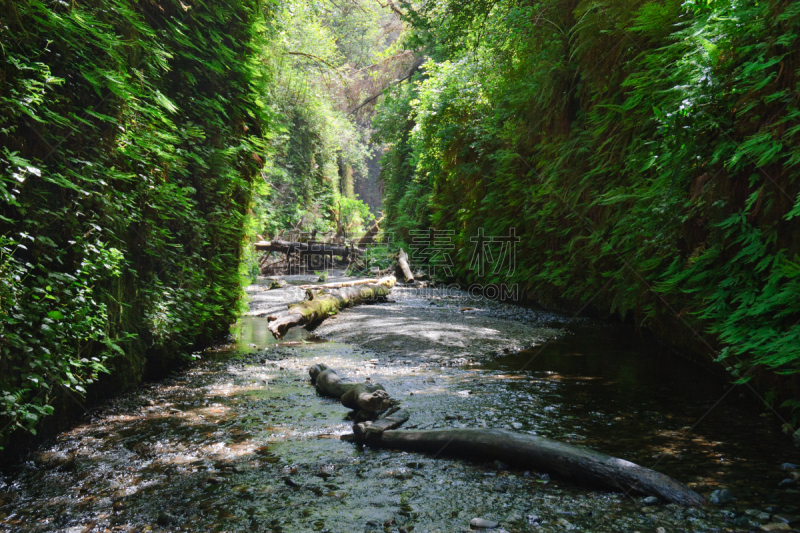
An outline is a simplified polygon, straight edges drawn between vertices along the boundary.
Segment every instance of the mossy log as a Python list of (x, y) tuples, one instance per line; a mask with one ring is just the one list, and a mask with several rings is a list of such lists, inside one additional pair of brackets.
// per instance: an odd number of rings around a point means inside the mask
[(683, 505), (696, 506), (706, 504), (706, 499), (670, 477), (628, 461), (610, 456), (603, 453), (541, 437), (500, 429), (451, 429), (426, 431), (392, 430), (383, 432), (379, 438), (371, 439), (369, 444), (391, 449), (456, 456), (484, 460), (498, 460), (524, 468), (529, 468), (559, 476), (563, 478), (599, 487), (626, 492), (655, 496), (667, 501)]
[(347, 383), (332, 369), (322, 364), (311, 366), (308, 372), (319, 393), (337, 399), (347, 408), (372, 412), (382, 411), (391, 407), (393, 403), (384, 388), (380, 384), (360, 383)]
[(368, 302), (379, 301), (386, 298), (397, 280), (394, 276), (379, 279), (376, 284), (361, 285), (336, 289), (325, 289), (315, 293), (310, 290), (306, 291), (309, 299), (296, 303), (290, 304), (287, 312), (281, 316), (270, 317), (268, 328), (276, 339), (282, 338), (290, 328), (319, 322), (337, 313), (340, 309)]
[(397, 259), (399, 268), (404, 278), (405, 282), (409, 283), (414, 282), (414, 278), (413, 274), (410, 269), (409, 258), (407, 253), (401, 248), (398, 253)]

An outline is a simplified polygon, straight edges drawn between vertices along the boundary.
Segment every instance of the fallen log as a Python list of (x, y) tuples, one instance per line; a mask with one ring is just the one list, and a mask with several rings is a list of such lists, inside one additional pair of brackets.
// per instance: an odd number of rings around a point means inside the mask
[(306, 290), (316, 290), (332, 288), (339, 288), (350, 287), (359, 285), (374, 284), (381, 284), (381, 280), (376, 278), (371, 278), (369, 279), (357, 280), (346, 282), (330, 283), (322, 285), (304, 285), (300, 286), (301, 289)]
[(668, 476), (628, 461), (589, 449), (537, 436), (500, 429), (462, 429), (411, 431), (395, 430), (409, 419), (409, 413), (395, 406), (382, 386), (364, 383), (346, 383), (334, 370), (323, 364), (316, 364), (309, 369), (310, 378), (321, 394), (339, 399), (350, 408), (371, 411), (386, 410), (375, 422), (368, 421), (354, 424), (352, 434), (341, 435), (342, 440), (391, 449), (433, 454), (437, 456), (443, 454), (481, 460), (499, 460), (522, 467), (550, 473), (571, 480), (598, 487), (655, 496), (669, 502), (693, 506), (706, 504), (705, 498)]
[(379, 438), (370, 439), (369, 444), (385, 448), (436, 454), (441, 454), (486, 460), (498, 460), (524, 468), (530, 468), (549, 473), (571, 480), (609, 489), (655, 496), (667, 501), (683, 505), (697, 506), (706, 504), (706, 499), (670, 477), (628, 461), (610, 456), (603, 453), (541, 437), (500, 429), (453, 429), (424, 431), (390, 430), (382, 432)]
[(404, 279), (406, 283), (410, 283), (414, 281), (414, 277), (410, 269), (409, 258), (406, 252), (401, 248), (398, 253), (397, 259), (399, 268), (403, 275)]
[(254, 244), (255, 249), (259, 251), (278, 252), (290, 255), (296, 254), (301, 255), (322, 255), (341, 256), (344, 260), (352, 253), (358, 255), (363, 254), (363, 251), (356, 248), (350, 248), (346, 246), (324, 243), (308, 243), (274, 240), (272, 241), (261, 241)]
[(310, 299), (297, 303), (290, 304), (287, 312), (280, 316), (270, 317), (268, 328), (276, 339), (282, 338), (290, 328), (319, 322), (338, 312), (340, 309), (368, 302), (374, 302), (386, 298), (397, 279), (393, 276), (389, 276), (374, 284), (345, 287), (338, 289), (325, 289), (315, 293), (310, 290), (306, 291)]
[(374, 438), (380, 438), (385, 431), (397, 428), (404, 423), (409, 420), (410, 416), (408, 411), (404, 410), (398, 410), (393, 412), (384, 414), (376, 421), (372, 422), (370, 421), (354, 424), (353, 429), (356, 439), (369, 441)]
[(380, 384), (358, 383), (347, 383), (332, 369), (322, 364), (311, 366), (308, 372), (319, 393), (337, 399), (347, 408), (372, 412), (381, 411), (392, 407), (393, 403), (384, 388)]

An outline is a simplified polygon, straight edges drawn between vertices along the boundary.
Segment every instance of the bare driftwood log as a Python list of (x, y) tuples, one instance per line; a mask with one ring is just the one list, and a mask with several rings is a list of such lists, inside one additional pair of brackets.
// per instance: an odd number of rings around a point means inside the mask
[(366, 440), (370, 441), (374, 438), (380, 438), (385, 431), (397, 428), (408, 420), (410, 416), (408, 410), (397, 410), (382, 415), (377, 421), (371, 422), (370, 421), (358, 423), (353, 426), (353, 431), (357, 440)]
[(410, 269), (409, 260), (407, 253), (401, 248), (399, 251), (397, 259), (399, 267), (403, 275), (405, 282), (410, 283), (414, 281), (414, 276)]
[(377, 278), (373, 278), (369, 279), (366, 279), (335, 283), (330, 283), (322, 285), (306, 285), (300, 286), (301, 289), (306, 290), (317, 290), (333, 288), (340, 288), (371, 284), (380, 284), (381, 280)]
[(345, 259), (352, 253), (357, 255), (364, 253), (360, 249), (339, 245), (323, 243), (308, 243), (274, 240), (272, 241), (262, 241), (254, 244), (256, 250), (261, 251), (278, 252), (290, 255), (294, 254), (305, 255), (327, 255), (340, 256)]
[(286, 314), (270, 317), (268, 328), (276, 339), (282, 338), (290, 328), (318, 322), (336, 313), (343, 308), (371, 301), (378, 301), (386, 297), (396, 281), (394, 275), (380, 279), (377, 283), (373, 284), (345, 287), (338, 289), (325, 289), (315, 293), (308, 289), (307, 294), (310, 299), (297, 303), (290, 304)]
[(666, 501), (693, 506), (706, 504), (705, 498), (668, 476), (628, 461), (589, 449), (536, 436), (500, 429), (461, 429), (414, 431), (394, 430), (409, 419), (409, 413), (395, 406), (382, 386), (364, 383), (347, 383), (332, 369), (322, 363), (309, 368), (311, 379), (321, 394), (340, 399), (343, 404), (353, 409), (372, 411), (386, 410), (377, 420), (353, 424), (353, 434), (342, 435), (343, 440), (364, 443), (385, 448), (425, 453), (450, 455), (482, 460), (499, 460), (522, 467), (550, 473), (571, 480), (608, 489), (656, 496)]
[(347, 383), (332, 369), (322, 364), (312, 366), (309, 370), (310, 376), (318, 391), (323, 395), (339, 399), (344, 406), (351, 409), (368, 411), (372, 412), (381, 411), (392, 407), (393, 403), (385, 390), (380, 384), (358, 383)]
[(444, 453), (450, 455), (481, 459), (493, 459), (554, 474), (564, 478), (610, 489), (656, 496), (670, 502), (694, 506), (706, 504), (706, 499), (670, 477), (631, 462), (588, 449), (536, 436), (500, 429), (451, 429), (445, 430), (411, 431), (383, 431), (379, 439), (370, 440), (371, 444), (386, 448), (437, 454)]

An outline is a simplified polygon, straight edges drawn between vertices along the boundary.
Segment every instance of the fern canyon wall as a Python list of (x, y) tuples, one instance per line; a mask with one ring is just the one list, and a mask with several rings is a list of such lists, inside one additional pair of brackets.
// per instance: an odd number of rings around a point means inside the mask
[(87, 391), (95, 396), (117, 393), (139, 383), (147, 373), (159, 373), (181, 361), (193, 349), (224, 333), (235, 319), (240, 288), (238, 270), (253, 179), (259, 168), (251, 154), (258, 152), (258, 136), (263, 118), (255, 104), (255, 86), (249, 66), (253, 39), (264, 19), (255, 2), (234, 0), (200, 3), (99, 0), (76, 2), (2, 1), (0, 96), (0, 302), (0, 379), (3, 441), (13, 432), (17, 445), (24, 440), (23, 428), (35, 432), (43, 416), (59, 411), (45, 420), (54, 426), (69, 419)]
[[(415, 82), (393, 88), (376, 116), (378, 135), (389, 148), (383, 159), (384, 207), (390, 229), (399, 241), (411, 245), (419, 233), (439, 232), (451, 246), (452, 278), (464, 283), (517, 284), (528, 300), (573, 313), (612, 315), (658, 333), (663, 340), (727, 371), (742, 383), (757, 377), (762, 392), (779, 383), (780, 400), (767, 393), (770, 404), (796, 410), (800, 364), (800, 204), (798, 200), (800, 151), (800, 3), (785, 1), (573, 1), (442, 1), (405, 7), (414, 28), (412, 42), (430, 58)], [(472, 262), (476, 236), (509, 236), (512, 228), (518, 237), (515, 270), (479, 275)]]

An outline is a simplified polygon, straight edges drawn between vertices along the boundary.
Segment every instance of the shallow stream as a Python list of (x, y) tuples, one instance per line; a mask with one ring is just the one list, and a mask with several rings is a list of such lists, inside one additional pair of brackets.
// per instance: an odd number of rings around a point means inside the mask
[[(507, 531), (738, 531), (785, 530), (800, 511), (800, 493), (791, 482), (799, 473), (783, 463), (800, 463), (800, 451), (782, 438), (778, 419), (755, 400), (747, 386), (730, 388), (699, 366), (644, 339), (630, 328), (582, 319), (573, 322), (560, 315), (477, 299), (457, 291), (394, 288), (391, 302), (348, 309), (311, 332), (299, 328), (279, 342), (270, 336), (264, 314), (300, 297), (296, 285), (310, 279), (295, 277), (288, 288), (266, 291), (266, 280), (250, 288), (251, 311), (236, 328), (235, 342), (206, 351), (199, 362), (161, 382), (150, 384), (93, 411), (90, 420), (63, 434), (0, 477), (0, 531), (214, 531), (447, 532), (467, 530), (473, 517), (495, 520)], [(706, 496), (725, 487), (736, 500), (695, 510), (644, 501), (641, 496), (595, 491), (553, 479), (541, 472), (515, 470), (501, 463), (482, 463), (357, 447), (338, 438), (350, 428), (345, 407), (317, 395), (308, 380), (307, 367), (322, 362), (353, 378), (380, 382), (412, 412), (407, 428), (504, 427), (591, 447), (669, 474)]]

